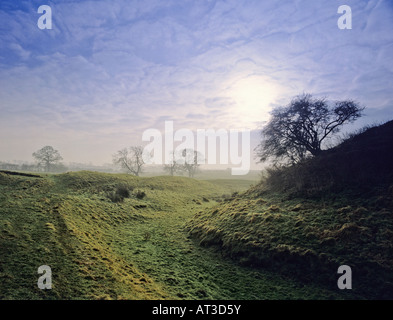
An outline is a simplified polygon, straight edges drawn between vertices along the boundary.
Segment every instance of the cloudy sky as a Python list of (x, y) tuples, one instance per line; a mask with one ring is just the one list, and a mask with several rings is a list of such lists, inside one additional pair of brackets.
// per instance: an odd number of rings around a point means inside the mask
[[(48, 1), (0, 0), (0, 161), (26, 160), (32, 162), (32, 153), (45, 145), (51, 145), (58, 149), (66, 162), (91, 162), (98, 165), (111, 162), (112, 154), (126, 146), (142, 144), (142, 133), (151, 127), (163, 131), (165, 120), (173, 120), (175, 128), (202, 129), (243, 129), (258, 130), (269, 117), (269, 111), (275, 106), (287, 104), (292, 97), (305, 92), (334, 100), (353, 99), (367, 107), (362, 123), (379, 123), (393, 118), (393, 3), (389, 0), (293, 0), (257, 0), (253, 1), (223, 0), (145, 0), (141, 1), (123, 0), (68, 0)], [(350, 6), (352, 11), (352, 29), (340, 30), (337, 24), (339, 18), (338, 7), (344, 4)], [(41, 15), (37, 10), (44, 3), (52, 8), (52, 29), (41, 30), (36, 24)]]

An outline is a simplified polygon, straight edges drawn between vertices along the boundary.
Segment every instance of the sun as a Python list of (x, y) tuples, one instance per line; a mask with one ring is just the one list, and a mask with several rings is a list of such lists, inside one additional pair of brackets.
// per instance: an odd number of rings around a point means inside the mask
[(278, 87), (273, 81), (269, 81), (266, 77), (254, 75), (243, 77), (233, 82), (228, 91), (231, 99), (235, 101), (234, 111), (240, 121), (248, 126), (253, 125), (256, 123), (267, 119), (270, 109), (270, 104), (274, 102), (278, 95)]

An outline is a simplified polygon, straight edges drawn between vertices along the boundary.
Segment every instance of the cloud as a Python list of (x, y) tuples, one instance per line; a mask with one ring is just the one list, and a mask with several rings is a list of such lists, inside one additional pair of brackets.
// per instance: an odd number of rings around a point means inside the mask
[(12, 43), (11, 42), (10, 47), (22, 60), (27, 60), (30, 56), (31, 54), (32, 53), (24, 49), (23, 48), (22, 46), (16, 43)]
[[(339, 1), (233, 1), (210, 0), (200, 1), (133, 1), (123, 0), (71, 1), (51, 2), (53, 17), (53, 30), (41, 30), (36, 27), (38, 2), (3, 0), (0, 6), (0, 19), (7, 22), (0, 28), (0, 133), (8, 139), (7, 144), (21, 145), (21, 149), (43, 142), (51, 131), (52, 139), (71, 152), (74, 145), (82, 145), (99, 159), (98, 145), (102, 153), (111, 154), (114, 145), (139, 143), (142, 132), (148, 128), (162, 128), (165, 120), (174, 120), (177, 127), (198, 128), (225, 128), (246, 127), (255, 128), (268, 119), (268, 112), (275, 106), (288, 103), (291, 97), (304, 91), (336, 99), (353, 98), (376, 110), (374, 118), (381, 117), (393, 104), (391, 95), (393, 64), (391, 52), (393, 45), (393, 35), (387, 31), (392, 29), (393, 7), (385, 1), (347, 0), (353, 12), (353, 30), (339, 30), (337, 25)], [(10, 149), (0, 143), (0, 161)]]

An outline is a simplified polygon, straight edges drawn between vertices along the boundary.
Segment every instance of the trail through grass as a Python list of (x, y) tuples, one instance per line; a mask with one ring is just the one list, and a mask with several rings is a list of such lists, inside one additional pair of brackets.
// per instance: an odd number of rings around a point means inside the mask
[[(185, 226), (195, 214), (216, 205), (224, 194), (226, 198), (234, 189), (245, 190), (248, 182), (240, 180), (229, 184), (221, 181), (204, 181), (178, 177), (160, 177), (138, 178), (129, 176), (88, 172), (78, 172), (58, 175), (42, 175), (38, 177), (16, 176), (0, 173), (0, 299), (308, 299), (345, 298), (342, 292), (299, 282), (268, 271), (241, 266), (221, 256), (220, 252), (210, 248), (201, 247), (198, 242), (189, 238)], [(37, 288), (37, 268), (43, 264), (52, 267), (53, 289), (44, 291)], [(112, 198), (120, 186), (128, 191), (124, 199)]]
[(156, 281), (162, 284), (173, 299), (246, 299), (250, 300), (273, 299), (342, 299), (348, 297), (338, 290), (330, 291), (320, 287), (305, 284), (262, 269), (251, 268), (238, 265), (222, 256), (219, 251), (201, 247), (198, 242), (190, 239), (185, 229), (186, 222), (193, 217), (195, 213), (217, 204), (211, 200), (197, 205), (192, 201), (185, 201), (165, 211), (146, 212), (143, 220), (123, 225), (116, 237), (116, 250), (127, 260), (133, 261), (141, 271), (149, 275)]

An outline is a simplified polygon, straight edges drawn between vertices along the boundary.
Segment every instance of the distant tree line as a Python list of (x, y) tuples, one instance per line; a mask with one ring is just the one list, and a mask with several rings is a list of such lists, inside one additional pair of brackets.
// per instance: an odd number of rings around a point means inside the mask
[[(20, 164), (5, 162), (0, 162), (0, 170), (38, 172), (48, 172), (59, 173), (68, 171), (69, 168), (59, 161), (64, 160), (58, 151), (51, 146), (44, 146), (44, 147), (31, 154), (35, 160), (35, 164), (27, 163), (20, 163)], [(188, 177), (194, 177), (199, 170), (201, 158), (201, 154), (195, 150), (189, 149), (185, 149), (175, 153), (174, 150), (171, 154), (170, 161), (166, 164), (163, 165), (163, 170), (172, 176), (177, 175), (188, 175)], [(130, 147), (121, 149), (117, 153), (113, 155), (113, 163), (128, 173), (138, 176), (143, 172), (143, 168), (149, 158), (150, 155), (145, 153), (142, 146), (132, 146)]]
[(166, 171), (169, 175), (173, 176), (177, 174), (182, 175), (186, 174), (189, 177), (194, 177), (197, 172), (198, 174), (199, 170), (200, 163), (203, 159), (202, 160), (202, 155), (198, 152), (192, 149), (183, 149), (181, 152), (177, 153), (173, 150), (170, 155), (169, 162), (163, 166), (164, 171)]
[[(0, 162), (0, 170), (18, 171), (35, 172), (46, 172), (45, 168), (41, 165), (37, 164), (25, 163), (18, 164), (6, 162)], [(64, 164), (59, 163), (52, 166), (50, 172), (58, 173), (65, 172), (68, 170), (68, 166), (67, 168)]]
[[(188, 177), (194, 177), (199, 170), (199, 168), (202, 156), (199, 152), (191, 149), (185, 149), (180, 152), (171, 151), (169, 163), (162, 165), (165, 172), (172, 176), (176, 175), (188, 175)], [(142, 146), (132, 146), (127, 148), (123, 148), (113, 155), (113, 163), (128, 173), (138, 176), (143, 172), (143, 168), (150, 156), (149, 154), (144, 153), (144, 150)]]
[(54, 172), (58, 173), (67, 171), (68, 169), (64, 164), (60, 162), (63, 159), (60, 154), (58, 150), (56, 150), (51, 146), (46, 146), (33, 153), (32, 155), (36, 162), (35, 164), (25, 164), (27, 163), (17, 164), (4, 162), (0, 162), (0, 170), (9, 170), (14, 171), (18, 170), (22, 171), (39, 172)]
[[(314, 98), (309, 94), (303, 94), (293, 98), (288, 105), (275, 108), (271, 111), (271, 118), (261, 131), (261, 140), (255, 151), (261, 163), (271, 160), (274, 165), (289, 165), (301, 162), (311, 157), (317, 157), (326, 150), (322, 147), (326, 141), (339, 132), (344, 124), (351, 123), (361, 117), (364, 108), (352, 100), (346, 100), (330, 102), (323, 98)], [(32, 154), (36, 164), (17, 164), (0, 162), (0, 170), (16, 170), (40, 172), (62, 172), (67, 171), (67, 167), (59, 161), (63, 160), (58, 150), (50, 146), (46, 146)], [(163, 166), (163, 170), (172, 176), (185, 174), (193, 178), (198, 171), (203, 155), (192, 149), (184, 149), (179, 151), (171, 151), (169, 159)], [(128, 173), (138, 176), (143, 172), (143, 168), (151, 155), (145, 153), (143, 146), (132, 146), (120, 150), (113, 155), (113, 163)]]

